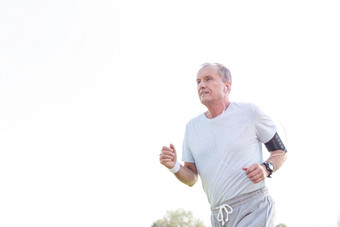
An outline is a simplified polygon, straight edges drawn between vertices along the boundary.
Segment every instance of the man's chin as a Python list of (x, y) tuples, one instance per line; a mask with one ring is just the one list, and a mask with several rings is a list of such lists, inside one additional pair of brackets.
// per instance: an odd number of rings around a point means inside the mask
[(212, 101), (206, 98), (202, 97), (201, 98), (200, 100), (202, 104), (206, 106), (207, 105)]

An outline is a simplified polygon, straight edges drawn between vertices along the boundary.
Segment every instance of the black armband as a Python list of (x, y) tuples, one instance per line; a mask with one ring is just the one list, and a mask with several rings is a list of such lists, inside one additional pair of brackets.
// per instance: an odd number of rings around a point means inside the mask
[(284, 145), (279, 136), (276, 132), (274, 136), (274, 137), (266, 143), (265, 144), (266, 147), (269, 152), (277, 150), (281, 150), (285, 152), (287, 152), (287, 150)]

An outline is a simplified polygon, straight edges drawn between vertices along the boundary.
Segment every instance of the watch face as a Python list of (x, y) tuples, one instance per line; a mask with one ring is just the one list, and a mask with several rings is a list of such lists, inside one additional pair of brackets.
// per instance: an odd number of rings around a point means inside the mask
[(273, 172), (274, 168), (272, 164), (268, 162), (268, 166)]

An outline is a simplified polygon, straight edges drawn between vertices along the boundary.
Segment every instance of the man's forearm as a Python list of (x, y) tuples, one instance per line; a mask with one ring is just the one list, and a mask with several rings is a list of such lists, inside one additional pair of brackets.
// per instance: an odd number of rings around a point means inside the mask
[(189, 168), (185, 166), (181, 165), (180, 168), (180, 170), (176, 173), (175, 174), (176, 178), (183, 183), (189, 186), (193, 186), (197, 181), (198, 179), (198, 175), (194, 171)]
[(267, 161), (271, 163), (274, 167), (274, 172), (278, 170), (280, 168), (287, 158), (287, 153), (281, 150), (278, 150), (270, 152), (271, 154)]

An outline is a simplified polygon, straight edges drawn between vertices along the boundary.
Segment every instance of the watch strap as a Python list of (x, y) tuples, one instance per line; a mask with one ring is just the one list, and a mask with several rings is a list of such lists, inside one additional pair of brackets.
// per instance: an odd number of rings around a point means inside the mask
[(267, 162), (262, 163), (265, 165), (266, 169), (269, 173), (270, 174), (266, 177), (271, 178), (271, 176), (273, 172), (274, 171), (273, 166), (272, 164), (266, 161)]

